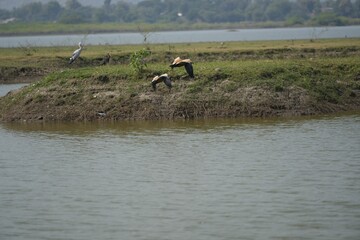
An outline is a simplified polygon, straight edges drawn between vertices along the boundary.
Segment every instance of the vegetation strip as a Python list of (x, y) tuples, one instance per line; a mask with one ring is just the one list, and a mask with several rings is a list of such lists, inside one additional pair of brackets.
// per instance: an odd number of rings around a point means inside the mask
[[(86, 46), (80, 58), (69, 66), (68, 59), (74, 49), (66, 47), (36, 48), (28, 52), (23, 49), (1, 49), (0, 68), (2, 77), (9, 71), (7, 77), (21, 77), (42, 75), (42, 79), (32, 82), (29, 86), (13, 92), (0, 99), (0, 120), (6, 121), (91, 121), (100, 119), (113, 120), (200, 118), (217, 117), (259, 117), (304, 115), (353, 110), (360, 111), (360, 63), (359, 59), (360, 47), (360, 39), (341, 40), (291, 41), (283, 41), (214, 43), (132, 46), (107, 46), (105, 49), (99, 46)], [(178, 56), (191, 59), (193, 63), (195, 79), (190, 79), (183, 68), (170, 69), (169, 64)], [(151, 81), (157, 75), (169, 73), (173, 86), (170, 92), (165, 85), (158, 85), (156, 93), (151, 86)], [(131, 61), (140, 51), (147, 52), (139, 58), (144, 65), (139, 68), (133, 67)], [(101, 65), (103, 56), (109, 52), (112, 56), (108, 65)]]
[(360, 0), (329, 0), (325, 1), (313, 0), (274, 0), (270, 1), (258, 0), (192, 0), (169, 0), (163, 1), (145, 0), (134, 3), (134, 1), (124, 2), (125, 1), (116, 2), (109, 0), (104, 1), (96, 7), (83, 5), (78, 0), (68, 0), (62, 6), (58, 1), (34, 2), (22, 5), (8, 10), (0, 9), (0, 35), (57, 34), (65, 34), (69, 33), (86, 34), (97, 32), (150, 31), (178, 30), (201, 29), (272, 27), (309, 26), (331, 26), (358, 25), (360, 21)]

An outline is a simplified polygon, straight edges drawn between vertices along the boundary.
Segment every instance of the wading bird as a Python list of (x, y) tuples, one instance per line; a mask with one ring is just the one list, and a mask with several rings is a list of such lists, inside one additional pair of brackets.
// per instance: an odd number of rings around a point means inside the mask
[(79, 42), (79, 49), (75, 50), (70, 58), (69, 64), (71, 64), (79, 57), (82, 50), (83, 46), (81, 42)]
[(105, 65), (109, 63), (110, 61), (111, 56), (110, 53), (107, 53), (107, 55), (105, 55), (101, 63), (101, 65)]
[(161, 82), (165, 82), (163, 83), (169, 88), (169, 92), (171, 90), (172, 86), (172, 84), (169, 76), (167, 75), (169, 74), (163, 74), (159, 76), (156, 76), (152, 79), (151, 84), (155, 92), (156, 90), (156, 85)]
[(184, 66), (186, 70), (186, 71), (191, 78), (194, 78), (194, 76), (192, 62), (190, 59), (182, 59), (179, 57), (177, 57), (170, 66), (173, 70), (174, 67), (180, 67)]

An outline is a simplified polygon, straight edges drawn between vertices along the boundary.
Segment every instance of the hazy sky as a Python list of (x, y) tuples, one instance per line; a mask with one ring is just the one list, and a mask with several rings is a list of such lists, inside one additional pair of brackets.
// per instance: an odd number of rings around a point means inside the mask
[[(0, 0), (0, 8), (2, 9), (6, 9), (10, 10), (14, 8), (15, 7), (19, 7), (19, 6), (33, 2), (41, 2), (45, 3), (50, 1), (52, 0)], [(78, 0), (82, 5), (86, 5), (99, 6), (103, 5), (104, 1), (102, 0)], [(112, 0), (112, 3), (120, 2), (120, 1), (137, 3), (138, 2), (142, 0)], [(67, 0), (58, 0), (56, 1), (63, 5), (64, 5)]]

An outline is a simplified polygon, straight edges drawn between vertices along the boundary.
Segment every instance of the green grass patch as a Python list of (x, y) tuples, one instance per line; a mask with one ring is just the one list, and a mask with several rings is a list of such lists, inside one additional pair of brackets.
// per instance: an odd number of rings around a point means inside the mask
[[(246, 89), (265, 89), (284, 96), (293, 87), (304, 89), (314, 100), (338, 104), (350, 99), (355, 94), (353, 90), (360, 90), (360, 82), (359, 39), (340, 39), (312, 41), (295, 41), (232, 42), (221, 45), (217, 43), (179, 44), (168, 45), (160, 44), (146, 46), (152, 54), (145, 58), (146, 66), (139, 75), (129, 65), (132, 52), (145, 48), (139, 45), (117, 46), (86, 46), (80, 58), (71, 65), (67, 64), (69, 54), (75, 49), (71, 47), (59, 47), (37, 48), (30, 51), (31, 56), (23, 49), (0, 49), (0, 67), (2, 76), (33, 74), (40, 70), (43, 76), (40, 80), (32, 83), (19, 93), (2, 98), (0, 102), (0, 114), (7, 109), (22, 106), (26, 108), (32, 103), (42, 104), (49, 103), (56, 107), (74, 105), (87, 105), (90, 112), (93, 106), (113, 108), (126, 104), (129, 112), (133, 111), (132, 101), (137, 98), (140, 102), (136, 107), (147, 105), (149, 110), (153, 106), (152, 101), (160, 101), (152, 95), (160, 94), (171, 99), (170, 95), (176, 97), (175, 102), (196, 104), (201, 101), (200, 109), (219, 104), (226, 104), (230, 95), (235, 99), (241, 98)], [(196, 79), (189, 79), (184, 68), (170, 68), (169, 63), (177, 56), (192, 59)], [(153, 77), (167, 72), (173, 81), (174, 86), (170, 93), (164, 85), (160, 86), (157, 92), (153, 93), (150, 83)], [(108, 51), (113, 56), (109, 65), (100, 65), (101, 59)]]
[(192, 24), (186, 23), (152, 23), (154, 24), (146, 23), (87, 23), (75, 24), (53, 23), (46, 23), (34, 22), (30, 23), (16, 22), (18, 23), (0, 24), (0, 35), (19, 35), (42, 34), (67, 34), (69, 33), (84, 34), (104, 32), (140, 32), (138, 31), (146, 32), (184, 30), (220, 29), (254, 28), (255, 27), (282, 27), (283, 23), (274, 22), (258, 23), (220, 23), (216, 24), (204, 23), (196, 23)]

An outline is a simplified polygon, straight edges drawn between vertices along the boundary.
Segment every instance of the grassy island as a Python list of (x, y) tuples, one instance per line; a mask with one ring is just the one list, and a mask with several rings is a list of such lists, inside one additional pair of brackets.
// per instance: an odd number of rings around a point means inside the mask
[[(68, 58), (75, 49), (70, 47), (35, 47), (0, 49), (0, 82), (17, 82), (31, 79), (31, 83), (26, 87), (12, 92), (0, 98), (0, 121), (91, 121), (100, 119), (109, 120), (163, 119), (222, 117), (257, 117), (307, 115), (351, 110), (360, 111), (360, 39), (330, 39), (332, 40), (266, 41), (244, 42), (138, 45), (116, 46), (86, 46), (81, 55), (72, 65), (68, 65)], [(196, 79), (190, 79), (183, 68), (170, 69), (169, 65), (176, 56), (192, 59)], [(152, 53), (143, 60), (146, 66), (141, 72), (137, 72), (129, 65), (131, 54), (145, 48)], [(174, 85), (170, 92), (164, 84), (159, 84), (156, 93), (152, 89), (150, 83), (153, 77), (168, 72)], [(108, 65), (101, 65), (102, 59), (108, 53), (112, 54)]]

